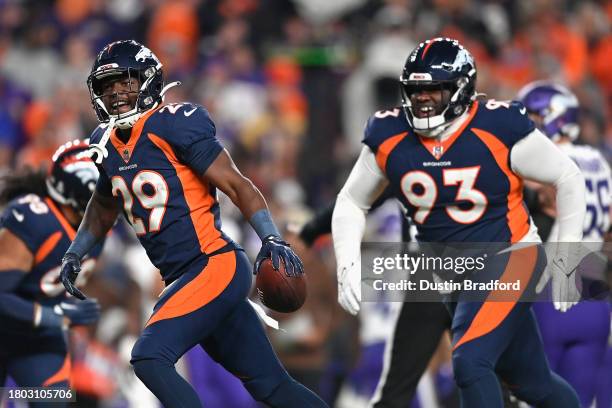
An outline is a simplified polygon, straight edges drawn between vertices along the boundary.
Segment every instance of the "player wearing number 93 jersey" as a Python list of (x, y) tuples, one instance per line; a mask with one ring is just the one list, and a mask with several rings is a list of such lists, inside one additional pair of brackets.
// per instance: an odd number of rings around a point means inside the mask
[[(0, 201), (5, 207), (0, 222), (0, 387), (8, 374), (20, 387), (67, 387), (69, 383), (70, 361), (66, 340), (66, 328), (70, 325), (89, 324), (95, 322), (99, 316), (99, 304), (94, 300), (76, 303), (74, 298), (68, 297), (59, 279), (61, 259), (73, 238), (97, 179), (98, 171), (91, 159), (82, 155), (89, 149), (87, 141), (75, 140), (60, 147), (54, 156), (48, 173), (28, 171), (4, 177)], [(84, 273), (79, 286), (84, 282), (86, 276), (92, 269), (101, 250), (101, 245), (97, 245), (89, 251), (83, 264)]]
[[(361, 270), (360, 239), (363, 235), (366, 212), (384, 189), (389, 186), (417, 226), (417, 240), (432, 242), (496, 242), (501, 243), (540, 242), (523, 200), (523, 178), (535, 179), (557, 187), (560, 218), (560, 241), (580, 241), (584, 211), (584, 180), (575, 164), (535, 127), (521, 103), (478, 100), (476, 90), (476, 66), (469, 51), (454, 39), (438, 38), (423, 42), (409, 55), (400, 79), (402, 107), (375, 113), (367, 122), (362, 152), (338, 197), (332, 220), (332, 231), (337, 262), (339, 303), (350, 313), (359, 311)], [(537, 407), (578, 407), (578, 401), (572, 388), (549, 369), (529, 303), (522, 301), (527, 293), (532, 292), (546, 262), (543, 251), (538, 244), (492, 256), (487, 263), (486, 275), (501, 280), (520, 279), (522, 291), (509, 302), (487, 301), (496, 294), (488, 291), (486, 301), (473, 301), (469, 292), (457, 290), (444, 299), (452, 318), (453, 374), (460, 389), (462, 407), (503, 407), (498, 376), (508, 383), (516, 396)], [(567, 254), (559, 252), (554, 260)]]
[(132, 362), (136, 374), (166, 407), (200, 407), (201, 403), (194, 389), (176, 372), (174, 365), (183, 354), (198, 344), (214, 359), (239, 378), (254, 398), (274, 407), (325, 407), (324, 402), (289, 376), (277, 359), (254, 309), (247, 301), (252, 279), (252, 268), (243, 250), (222, 232), (216, 188), (227, 194), (250, 222), (263, 242), (257, 262), (270, 257), (277, 270), (282, 261), (289, 275), (303, 274), (302, 263), (280, 236), (261, 194), (253, 184), (239, 172), (215, 136), (215, 127), (207, 111), (199, 105), (188, 103), (163, 105), (163, 94), (172, 84), (164, 86), (162, 64), (148, 48), (133, 40), (110, 43), (97, 55), (88, 82), (93, 106), (102, 124), (91, 136), (92, 154), (100, 168), (100, 178), (76, 237), (64, 258), (61, 274), (62, 281), (68, 290), (80, 299), (85, 297), (73, 284), (78, 274), (82, 255), (105, 234), (121, 211), (132, 226), (152, 262), (160, 271), (166, 287), (132, 352)]

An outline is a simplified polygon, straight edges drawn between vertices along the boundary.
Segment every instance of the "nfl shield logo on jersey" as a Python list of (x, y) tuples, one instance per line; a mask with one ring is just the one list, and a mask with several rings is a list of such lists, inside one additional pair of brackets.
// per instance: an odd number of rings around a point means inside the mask
[(443, 152), (443, 146), (437, 145), (438, 146), (434, 146), (432, 150), (432, 154), (437, 158), (439, 158), (442, 156)]

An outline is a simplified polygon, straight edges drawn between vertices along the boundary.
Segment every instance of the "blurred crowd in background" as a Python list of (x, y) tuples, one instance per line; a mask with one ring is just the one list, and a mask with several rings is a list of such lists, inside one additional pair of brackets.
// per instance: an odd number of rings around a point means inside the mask
[[(166, 102), (192, 101), (207, 107), (217, 127), (217, 134), (244, 173), (261, 189), (280, 225), (293, 231), (319, 208), (333, 200), (358, 153), (364, 123), (373, 111), (398, 105), (397, 80), (409, 51), (423, 40), (441, 35), (457, 38), (475, 55), (478, 71), (477, 90), (495, 99), (512, 99), (521, 86), (534, 79), (552, 79), (568, 85), (581, 101), (581, 141), (596, 146), (612, 159), (612, 42), (612, 2), (589, 0), (179, 0), (0, 0), (0, 173), (47, 166), (55, 149), (66, 141), (87, 137), (97, 124), (85, 82), (96, 54), (107, 42), (132, 38), (150, 47), (163, 62), (166, 82), (178, 80), (183, 84), (167, 93)], [(101, 300), (105, 313), (96, 328), (73, 332), (74, 385), (83, 397), (80, 405), (154, 407), (154, 400), (128, 371), (129, 352), (163, 284), (126, 226), (120, 223), (111, 237), (97, 271), (85, 291)], [(358, 358), (357, 333), (383, 339), (386, 326), (361, 327), (336, 306), (334, 259), (328, 237), (318, 241), (309, 249), (292, 234), (286, 233), (305, 260), (309, 281), (309, 301), (299, 313), (278, 317), (286, 332), (271, 332), (272, 341), (291, 374), (332, 402), (342, 393), (342, 380)], [(227, 200), (221, 200), (225, 230), (253, 255), (259, 247), (258, 239)], [(196, 350), (183, 363), (185, 372), (207, 394), (224, 389), (215, 383), (215, 366)], [(399, 240), (399, 213), (393, 208), (372, 218), (368, 239)], [(214, 401), (215, 395), (207, 395), (205, 401)]]

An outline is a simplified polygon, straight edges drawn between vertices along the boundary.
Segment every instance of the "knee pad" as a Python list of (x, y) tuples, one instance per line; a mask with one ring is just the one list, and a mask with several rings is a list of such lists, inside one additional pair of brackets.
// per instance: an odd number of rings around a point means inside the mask
[(457, 384), (461, 389), (472, 384), (479, 379), (488, 375), (495, 375), (493, 366), (488, 362), (484, 360), (480, 360), (475, 357), (467, 356), (460, 353), (453, 353), (452, 357), (454, 377)]

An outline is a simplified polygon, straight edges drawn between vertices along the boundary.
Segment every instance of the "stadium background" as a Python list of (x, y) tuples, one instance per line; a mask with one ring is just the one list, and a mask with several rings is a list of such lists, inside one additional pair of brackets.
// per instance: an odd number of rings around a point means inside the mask
[[(334, 197), (358, 153), (364, 122), (372, 112), (397, 103), (397, 80), (407, 54), (419, 41), (440, 35), (458, 38), (475, 56), (478, 68), (478, 90), (497, 99), (511, 99), (520, 87), (531, 80), (547, 78), (564, 82), (580, 97), (582, 141), (598, 147), (612, 159), (612, 36), (612, 1), (525, 0), (511, 1), (443, 0), (47, 0), (0, 0), (0, 173), (14, 172), (25, 167), (46, 167), (53, 152), (62, 142), (86, 137), (97, 124), (85, 82), (97, 50), (113, 40), (133, 38), (150, 47), (163, 62), (166, 81), (181, 80), (183, 85), (170, 91), (165, 102), (194, 101), (208, 108), (217, 126), (217, 134), (233, 156), (241, 170), (260, 187), (281, 227), (293, 230)], [(74, 386), (81, 394), (79, 406), (122, 407), (155, 407), (150, 395), (129, 372), (129, 352), (161, 288), (160, 278), (125, 225), (118, 225), (85, 292), (101, 300), (105, 313), (96, 328), (73, 331)], [(270, 332), (272, 342), (290, 372), (329, 401), (341, 394), (340, 402), (355, 407), (340, 380), (359, 358), (358, 334), (366, 341), (380, 341), (389, 324), (381, 321), (359, 323), (346, 315), (336, 304), (334, 261), (329, 238), (320, 239), (309, 250), (288, 232), (288, 236), (303, 256), (309, 277), (309, 300), (299, 313), (278, 317), (286, 332)], [(197, 351), (179, 364), (211, 407), (227, 407), (217, 368)], [(224, 228), (254, 256), (260, 242), (230, 202), (222, 201)], [(430, 373), (440, 406), (454, 407), (453, 385), (443, 345)], [(367, 231), (369, 240), (398, 240), (400, 225), (394, 205), (375, 213)], [(420, 406), (431, 406), (428, 398), (425, 394)], [(245, 395), (244, 406), (253, 406)]]

